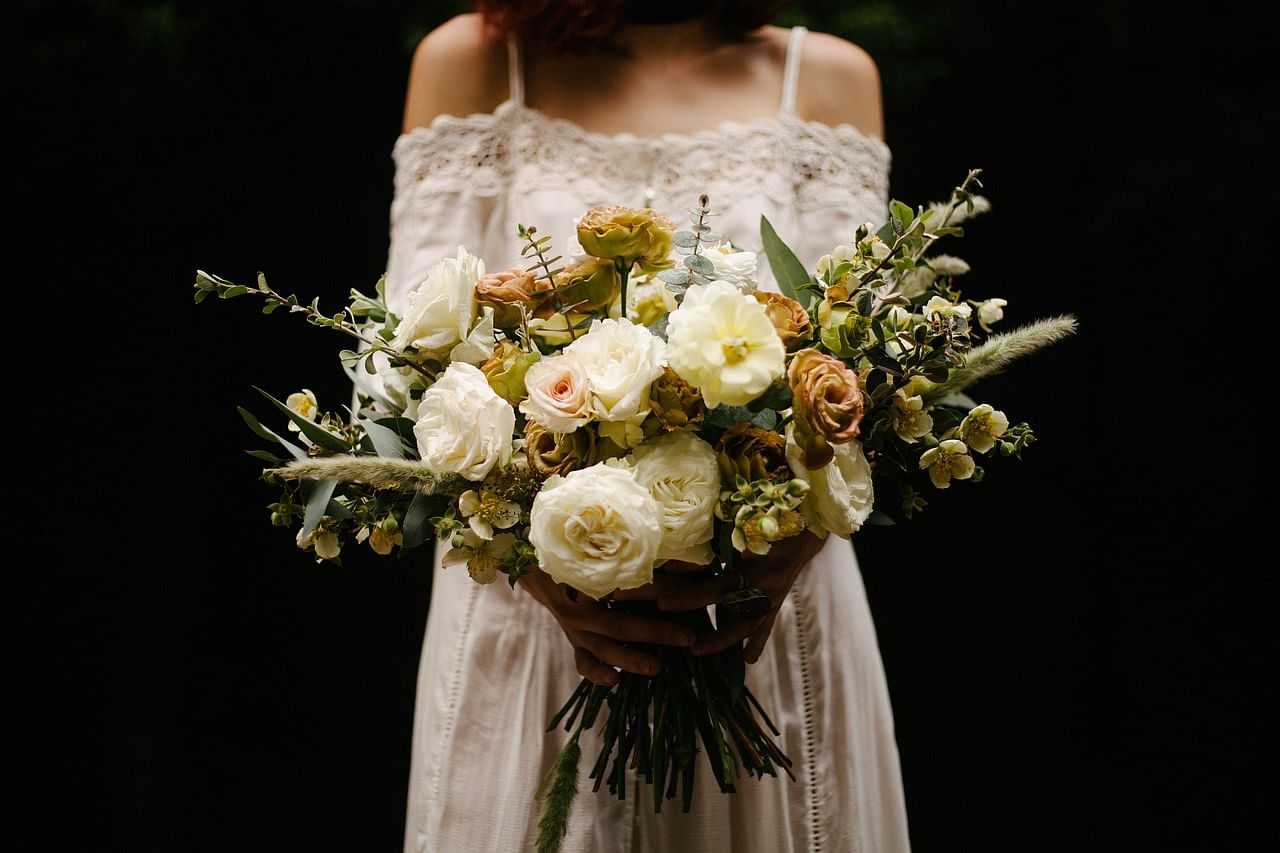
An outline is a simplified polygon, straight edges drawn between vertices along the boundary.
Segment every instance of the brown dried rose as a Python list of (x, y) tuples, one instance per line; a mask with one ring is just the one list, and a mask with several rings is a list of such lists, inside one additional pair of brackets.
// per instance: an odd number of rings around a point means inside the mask
[(830, 462), (834, 454), (830, 445), (847, 443), (858, 436), (860, 422), (864, 413), (864, 400), (857, 374), (838, 359), (814, 349), (805, 349), (796, 353), (787, 372), (793, 395), (793, 410), (796, 425), (795, 437), (803, 452), (805, 466), (811, 470), (821, 468)]
[(570, 433), (555, 433), (533, 420), (527, 420), (524, 431), (525, 451), (531, 467), (535, 472), (544, 477), (556, 474), (563, 476), (576, 469), (588, 467), (596, 462), (597, 449), (595, 431), (589, 428), (579, 428)]
[(512, 329), (520, 326), (522, 304), (529, 316), (547, 316), (554, 310), (549, 299), (553, 287), (544, 279), (538, 279), (533, 272), (517, 267), (502, 271), (487, 273), (477, 281), (475, 292), (476, 301), (482, 306), (488, 305), (494, 308), (494, 326), (500, 329)]
[(779, 293), (764, 291), (757, 291), (753, 294), (755, 299), (765, 306), (767, 316), (773, 324), (787, 351), (792, 351), (802, 346), (812, 338), (813, 331), (808, 312), (799, 302)]
[(694, 428), (702, 422), (706, 410), (704, 401), (698, 389), (667, 367), (662, 374), (650, 386), (650, 407), (657, 421), (667, 430)]
[(786, 443), (782, 435), (746, 422), (739, 422), (729, 429), (716, 444), (717, 458), (722, 477), (730, 484), (738, 474), (749, 481), (764, 479), (771, 480), (789, 480), (793, 476), (785, 455)]
[(587, 313), (606, 309), (617, 299), (621, 283), (617, 268), (613, 261), (590, 257), (570, 266), (555, 275), (556, 298), (565, 309), (580, 313)]

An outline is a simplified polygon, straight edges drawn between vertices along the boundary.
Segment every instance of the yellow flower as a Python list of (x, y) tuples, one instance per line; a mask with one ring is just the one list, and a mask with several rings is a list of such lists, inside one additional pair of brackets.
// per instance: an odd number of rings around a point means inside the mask
[(585, 251), (596, 258), (609, 259), (622, 259), (627, 265), (638, 264), (642, 272), (652, 272), (674, 266), (670, 257), (675, 225), (655, 210), (648, 208), (635, 209), (614, 205), (591, 208), (583, 216), (577, 226), (577, 237)]
[(968, 479), (973, 475), (976, 465), (968, 453), (968, 448), (964, 442), (956, 439), (947, 439), (924, 453), (920, 458), (919, 465), (921, 469), (927, 469), (933, 485), (940, 489), (948, 488), (952, 479)]

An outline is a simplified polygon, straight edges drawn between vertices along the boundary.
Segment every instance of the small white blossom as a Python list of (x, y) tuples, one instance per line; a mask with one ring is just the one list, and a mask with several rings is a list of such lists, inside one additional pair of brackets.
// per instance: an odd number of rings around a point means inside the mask
[(959, 433), (964, 442), (976, 452), (985, 454), (995, 446), (997, 439), (1007, 431), (1009, 424), (1007, 416), (1002, 412), (995, 410), (990, 404), (981, 404), (971, 410), (960, 425)]
[(453, 547), (442, 557), (441, 564), (444, 569), (465, 563), (471, 579), (480, 584), (488, 584), (497, 579), (504, 558), (513, 548), (517, 539), (512, 533), (499, 533), (489, 540), (482, 539), (470, 529), (462, 531), (454, 536), (451, 543)]
[[(310, 421), (315, 421), (318, 413), (318, 402), (313, 392), (307, 388), (291, 394), (286, 398), (286, 406), (292, 411)], [(300, 432), (300, 427), (290, 419), (288, 429), (293, 432)]]
[(983, 330), (989, 332), (991, 326), (1003, 319), (1003, 308), (1008, 304), (1005, 299), (997, 298), (992, 298), (981, 303), (978, 308), (978, 317), (979, 323)]
[(932, 415), (925, 411), (922, 398), (918, 395), (908, 396), (902, 388), (895, 393), (889, 413), (890, 423), (900, 440), (913, 445), (920, 438), (930, 433), (933, 427)]
[(924, 309), (925, 316), (957, 317), (968, 318), (972, 312), (972, 307), (966, 303), (953, 303), (941, 296), (933, 296), (926, 305)]
[(977, 466), (968, 453), (968, 448), (964, 442), (956, 439), (948, 439), (922, 454), (919, 463), (920, 468), (928, 470), (931, 481), (936, 488), (945, 489), (949, 487), (951, 479), (969, 479), (973, 474)]
[(493, 540), (495, 528), (506, 529), (516, 524), (520, 520), (521, 510), (519, 504), (506, 500), (488, 490), (478, 491), (470, 488), (459, 497), (458, 506), (460, 514), (466, 518), (472, 531), (483, 540)]

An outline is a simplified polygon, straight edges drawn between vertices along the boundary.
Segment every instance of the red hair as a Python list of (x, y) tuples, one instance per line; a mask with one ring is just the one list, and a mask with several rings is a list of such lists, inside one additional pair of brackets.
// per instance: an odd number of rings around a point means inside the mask
[[(475, 6), (487, 25), (501, 37), (514, 33), (526, 44), (552, 48), (572, 43), (590, 43), (606, 39), (624, 23), (624, 0), (476, 0)], [(747, 0), (743, 2), (712, 0), (707, 6), (713, 20), (725, 22), (725, 36), (736, 39), (770, 22), (785, 4), (785, 0)]]

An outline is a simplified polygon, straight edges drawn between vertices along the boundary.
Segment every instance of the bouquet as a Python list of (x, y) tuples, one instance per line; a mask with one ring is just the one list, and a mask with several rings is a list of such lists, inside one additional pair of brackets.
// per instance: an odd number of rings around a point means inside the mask
[[(653, 210), (606, 206), (586, 211), (563, 255), (534, 227), (517, 226), (524, 247), (519, 264), (495, 273), (463, 247), (431, 269), (399, 316), (386, 303), (384, 280), (333, 315), (274, 290), (260, 273), (254, 288), (197, 271), (195, 300), (257, 296), (265, 313), (297, 313), (356, 342), (339, 356), (356, 387), (355, 409), (325, 410), (306, 388), (282, 400), (261, 392), (288, 424), (280, 433), (241, 407), (247, 426), (275, 449), (250, 451), (281, 495), (270, 507), (272, 524), (297, 529), (297, 546), (332, 561), (354, 542), (383, 555), (415, 548), (434, 535), (449, 546), (444, 566), (462, 566), (480, 585), (541, 570), (578, 593), (617, 607), (644, 607), (646, 602), (613, 601), (614, 592), (646, 586), (667, 560), (700, 566), (709, 574), (731, 573), (742, 554), (761, 554), (801, 532), (849, 537), (865, 525), (912, 518), (926, 508), (928, 492), (983, 479), (989, 459), (1019, 456), (1035, 440), (1031, 427), (965, 395), (975, 382), (1075, 330), (1075, 319), (1065, 315), (997, 335), (1006, 300), (964, 298), (958, 285), (970, 268), (960, 257), (932, 252), (937, 242), (963, 236), (962, 222), (990, 209), (974, 169), (945, 201), (913, 209), (895, 199), (884, 224), (867, 223), (808, 271), (762, 217), (761, 241), (780, 293), (756, 289), (756, 257), (715, 235), (709, 198), (701, 196), (682, 230)], [(657, 787), (656, 807), (678, 796), (688, 811), (700, 751), (722, 791), (732, 792), (739, 776), (790, 775), (792, 762), (776, 743), (778, 731), (746, 685), (741, 647), (699, 658), (685, 649), (659, 647), (664, 668), (654, 678), (624, 672), (612, 687), (583, 680), (549, 724), (572, 733), (543, 784), (539, 851), (557, 850), (577, 787), (582, 732), (600, 727), (603, 742), (588, 777), (623, 798), (628, 767)], [(768, 604), (762, 591), (746, 586), (720, 600), (716, 612), (749, 614)], [(686, 615), (694, 627), (711, 622), (705, 610)]]

